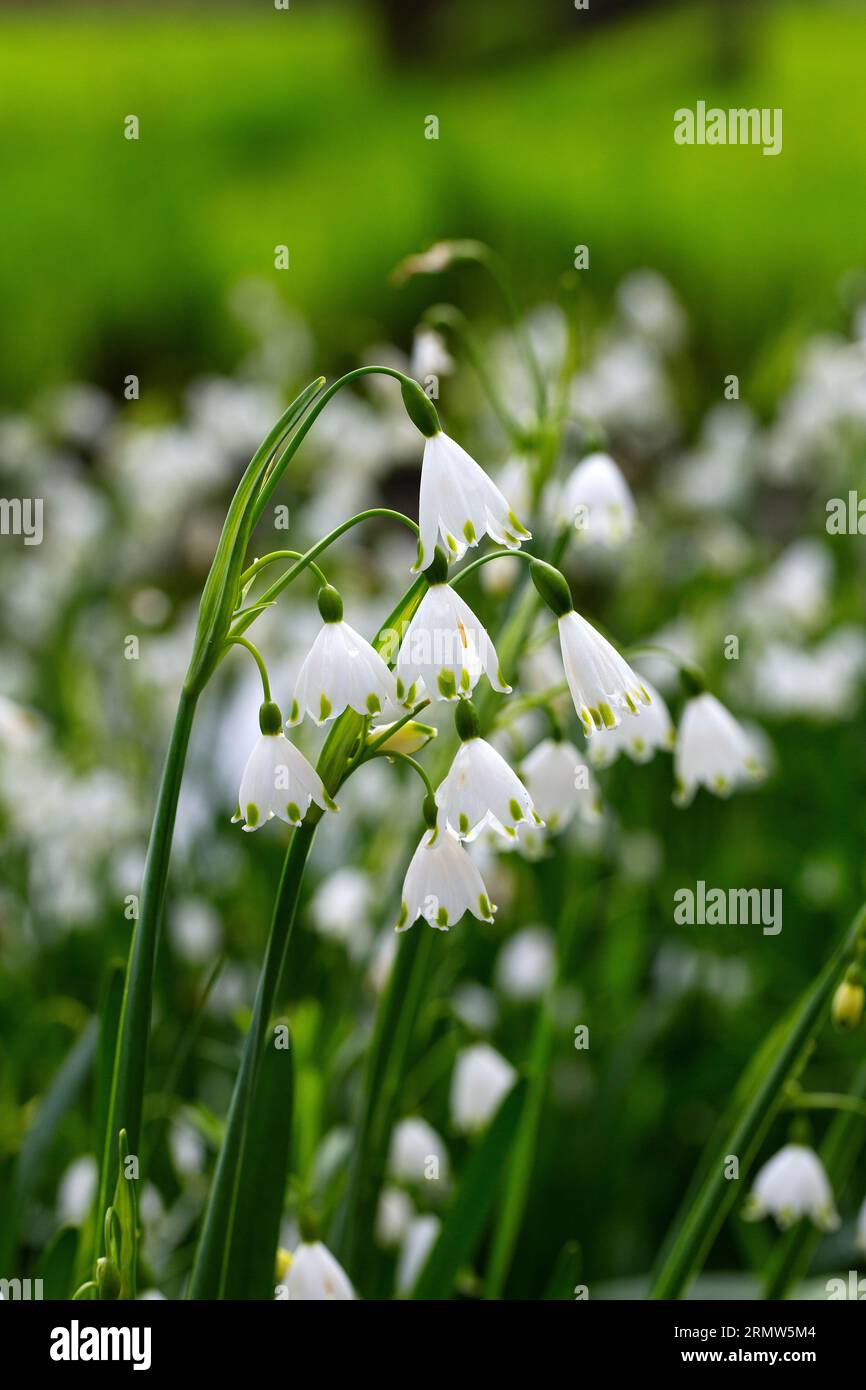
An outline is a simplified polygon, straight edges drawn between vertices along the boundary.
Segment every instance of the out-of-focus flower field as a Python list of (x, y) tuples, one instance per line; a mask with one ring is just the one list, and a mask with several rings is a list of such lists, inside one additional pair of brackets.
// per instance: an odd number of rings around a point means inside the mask
[[(0, 495), (44, 499), (42, 544), (4, 535), (0, 548), (0, 1184), (0, 1276), (44, 1276), (50, 1296), (65, 1297), (90, 1276), (99, 1135), (107, 1110), (120, 983), (135, 921), (156, 787), (193, 642), (199, 599), (236, 481), (280, 413), (310, 379), (377, 362), (431, 383), (442, 424), (485, 468), (533, 532), (533, 553), (558, 538), (575, 602), (662, 697), (677, 728), (687, 695), (677, 670), (696, 668), (742, 726), (764, 778), (721, 798), (701, 789), (688, 807), (677, 806), (671, 750), (647, 758), (583, 733), (565, 691), (552, 614), (534, 610), (517, 649), (499, 653), (516, 695), (495, 703), (487, 737), (518, 771), (555, 724), (588, 762), (590, 782), (555, 826), (504, 843), (485, 833), (469, 849), (498, 908), (495, 919), (395, 936), (403, 877), (422, 830), (418, 784), (408, 767), (378, 759), (344, 787), (315, 840), (279, 1004), (291, 1027), (294, 1076), (291, 1147), (279, 1245), (291, 1252), (310, 1231), (338, 1252), (359, 1296), (408, 1296), (469, 1182), (495, 1189), (487, 1222), (447, 1294), (524, 1298), (646, 1297), (664, 1238), (743, 1071), (826, 961), (864, 897), (864, 561), (855, 505), (866, 447), (866, 288), (853, 255), (811, 323), (775, 317), (760, 360), (734, 393), (705, 364), (699, 272), (689, 298), (644, 257), (636, 230), (627, 269), (600, 294), (571, 267), (511, 245), (506, 261), (519, 305), (517, 324), (473, 265), (415, 277), (406, 291), (413, 316), (390, 335), (346, 296), (346, 351), (333, 304), (324, 328), (274, 272), (233, 275), (214, 311), (225, 326), (217, 365), (203, 349), (167, 391), (126, 400), (99, 369), (40, 382), (0, 413)], [(184, 1295), (251, 1011), (288, 830), (278, 819), (247, 837), (232, 822), (242, 772), (258, 729), (259, 675), (240, 648), (223, 661), (198, 710), (181, 794), (155, 982), (141, 1152), (139, 1289), (173, 1299)], [(250, 557), (287, 545), (301, 552), (348, 516), (374, 506), (417, 514), (421, 444), (392, 380), (366, 376), (333, 398), (296, 454), (250, 544)], [(326, 553), (351, 625), (370, 639), (404, 592), (416, 551), (409, 531), (372, 519)], [(414, 955), (399, 1061), (388, 1070), (384, 1170), (368, 1174), (355, 1230), (340, 1230), (374, 1046), (399, 943)], [(696, 1288), (706, 1296), (759, 1297), (782, 1236), (735, 1211), (724, 1224)], [(321, 624), (307, 574), (255, 626), (276, 698), (287, 712), (298, 669)], [(602, 451), (616, 461), (635, 503), (633, 524), (580, 531), (568, 482), (583, 457)], [(676, 894), (696, 886), (782, 890), (779, 928), (676, 921)], [(477, 1175), (489, 1096), (521, 1079), (520, 1183), (506, 1187), (519, 1219), (510, 1234), (503, 1169)], [(834, 1193), (842, 1224), (817, 1246), (807, 1291), (857, 1263), (857, 1217), (866, 1193), (866, 1154), (858, 1137), (849, 1173)], [(495, 639), (532, 592), (522, 565), (509, 556), (478, 570), (461, 592)], [(826, 1030), (800, 1081), (810, 1093), (847, 1092), (863, 1061), (863, 1036)], [(440, 730), (419, 759), (441, 779), (456, 748), (450, 706), (432, 705), (420, 717)], [(524, 339), (556, 404), (557, 426), (541, 436)], [(773, 1115), (759, 1144), (761, 1162), (786, 1144), (787, 1117)], [(291, 737), (314, 763), (323, 737), (308, 719)], [(833, 498), (854, 509), (855, 527), (827, 524)], [(814, 1113), (809, 1143), (819, 1147), (833, 1116)], [(547, 289), (528, 298), (520, 285), (543, 278)], [(482, 1099), (465, 1082), (469, 1055)], [(382, 302), (402, 292), (380, 279)]]

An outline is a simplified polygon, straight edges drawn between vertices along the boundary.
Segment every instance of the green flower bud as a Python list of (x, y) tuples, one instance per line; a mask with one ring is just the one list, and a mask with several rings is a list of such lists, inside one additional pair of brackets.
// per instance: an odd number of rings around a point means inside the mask
[(406, 377), (401, 384), (401, 394), (406, 411), (413, 423), (425, 437), (431, 437), (439, 432), (441, 427), (436, 409), (433, 403), (418, 383)]
[(102, 1257), (97, 1260), (96, 1267), (96, 1280), (99, 1299), (108, 1301), (119, 1299), (121, 1290), (121, 1275), (118, 1266), (112, 1259)]
[(478, 737), (480, 732), (480, 724), (477, 712), (471, 701), (467, 699), (459, 699), (455, 708), (455, 727), (461, 741), (465, 742)]
[(831, 1009), (832, 1020), (836, 1028), (842, 1031), (854, 1031), (860, 1024), (866, 1004), (866, 993), (862, 984), (845, 976), (834, 994)]
[(443, 583), (447, 581), (448, 573), (448, 560), (441, 547), (437, 546), (434, 552), (433, 562), (422, 572), (429, 586)]
[(706, 692), (706, 683), (703, 675), (695, 666), (682, 664), (679, 670), (680, 682), (686, 697), (693, 698)]
[(573, 610), (574, 606), (569, 585), (562, 573), (554, 567), (541, 560), (533, 559), (530, 563), (530, 575), (539, 594), (557, 618), (564, 616)]
[(331, 585), (325, 585), (318, 592), (317, 601), (320, 614), (325, 623), (334, 623), (342, 621), (343, 615), (343, 603), (340, 593)]
[(261, 733), (265, 735), (275, 735), (280, 733), (282, 729), (282, 716), (280, 708), (274, 701), (263, 702), (259, 711), (259, 721)]

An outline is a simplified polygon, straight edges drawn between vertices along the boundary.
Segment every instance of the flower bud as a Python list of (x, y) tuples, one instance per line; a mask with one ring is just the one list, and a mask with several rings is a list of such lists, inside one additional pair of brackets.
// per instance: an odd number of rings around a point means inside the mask
[(331, 585), (324, 585), (318, 592), (317, 601), (320, 614), (325, 623), (336, 623), (343, 620), (343, 604), (341, 596), (336, 588)]
[(866, 993), (862, 984), (855, 980), (846, 977), (839, 985), (833, 997), (831, 1012), (833, 1023), (840, 1031), (852, 1031), (858, 1027), (861, 1021), (866, 1003)]
[(559, 570), (543, 561), (535, 559), (530, 562), (530, 574), (537, 591), (556, 617), (560, 618), (573, 611), (574, 606), (568, 582)]
[(96, 1267), (96, 1280), (99, 1299), (107, 1301), (116, 1300), (120, 1297), (121, 1287), (121, 1275), (118, 1267), (114, 1260), (106, 1257), (102, 1257), (97, 1260)]
[(367, 739), (368, 743), (376, 741), (381, 751), (402, 753), (411, 755), (422, 748), (439, 733), (435, 727), (411, 719), (405, 723), (382, 744), (378, 744), (378, 740), (388, 729), (393, 728), (393, 724), (382, 725), (371, 729)]
[(467, 699), (459, 699), (455, 707), (455, 728), (462, 743), (477, 738), (480, 732), (480, 725), (478, 715), (472, 702)]
[(429, 438), (440, 432), (439, 418), (435, 406), (419, 384), (408, 378), (404, 378), (401, 385), (401, 394), (406, 411), (413, 423), (424, 436)]
[(282, 729), (282, 714), (279, 706), (274, 701), (267, 701), (260, 706), (259, 715), (260, 730), (263, 735), (278, 735)]

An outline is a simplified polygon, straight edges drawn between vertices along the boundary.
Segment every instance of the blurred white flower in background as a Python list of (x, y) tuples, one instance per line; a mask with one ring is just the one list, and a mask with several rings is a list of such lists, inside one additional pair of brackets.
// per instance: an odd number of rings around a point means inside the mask
[(788, 1143), (759, 1170), (743, 1213), (747, 1219), (760, 1219), (768, 1214), (774, 1217), (780, 1229), (786, 1229), (803, 1216), (809, 1216), (820, 1230), (831, 1231), (838, 1228), (839, 1220), (830, 1183), (822, 1163), (813, 1149), (802, 1143)]
[(310, 915), (315, 930), (322, 936), (344, 944), (354, 959), (360, 959), (368, 952), (372, 937), (371, 916), (374, 905), (374, 892), (372, 877), (362, 869), (345, 865), (328, 874), (319, 884), (311, 900)]
[(617, 306), (627, 326), (646, 338), (666, 353), (677, 352), (684, 344), (687, 336), (688, 320), (684, 309), (668, 281), (659, 272), (646, 268), (641, 268), (627, 274), (616, 289)]
[(636, 524), (637, 510), (631, 491), (619, 467), (608, 454), (597, 452), (584, 457), (567, 476), (561, 486), (555, 506), (558, 524), (573, 526), (577, 542), (617, 549), (630, 538)]
[(211, 904), (204, 899), (185, 896), (172, 902), (169, 914), (169, 926), (172, 943), (177, 953), (191, 964), (212, 963), (218, 955), (222, 941), (222, 930), (219, 916)]
[(495, 970), (495, 986), (505, 997), (515, 1002), (528, 1002), (540, 998), (552, 983), (556, 969), (556, 948), (554, 933), (544, 926), (530, 926), (520, 930), (503, 945), (497, 958)]
[(517, 1073), (511, 1064), (488, 1044), (478, 1043), (457, 1054), (451, 1083), (450, 1102), (452, 1123), (457, 1130), (464, 1133), (475, 1133), (486, 1125), (516, 1081)]
[(483, 1034), (491, 1032), (495, 1028), (498, 1018), (498, 1012), (496, 1002), (491, 992), (479, 983), (469, 980), (458, 982), (451, 994), (451, 1007), (455, 1015), (465, 1027), (473, 1032)]
[(386, 1185), (381, 1191), (377, 1210), (375, 1232), (378, 1244), (386, 1249), (396, 1248), (404, 1239), (415, 1216), (415, 1208), (409, 1195), (402, 1189)]
[(61, 1177), (57, 1197), (58, 1219), (61, 1225), (81, 1225), (88, 1217), (96, 1192), (98, 1177), (98, 1171), (95, 1159), (90, 1155), (77, 1158), (68, 1166)]
[(688, 701), (682, 715), (675, 748), (674, 759), (677, 804), (688, 805), (700, 785), (718, 796), (728, 796), (738, 787), (758, 779), (763, 770), (757, 759), (754, 743), (743, 728), (714, 695), (704, 692)]
[(398, 1293), (404, 1295), (411, 1292), (423, 1268), (441, 1229), (441, 1221), (434, 1215), (429, 1214), (415, 1217), (405, 1234), (398, 1262), (396, 1276), (396, 1289)]
[(420, 1117), (409, 1117), (397, 1123), (392, 1132), (388, 1157), (388, 1173), (395, 1180), (411, 1185), (422, 1185), (426, 1182), (446, 1183), (449, 1175), (449, 1158), (444, 1142), (428, 1122)]

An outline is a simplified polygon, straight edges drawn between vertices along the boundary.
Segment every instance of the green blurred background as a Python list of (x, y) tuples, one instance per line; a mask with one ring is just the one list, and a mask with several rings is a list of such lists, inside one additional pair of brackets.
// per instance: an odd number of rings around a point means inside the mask
[[(570, 267), (575, 243), (591, 246), (588, 287), (602, 294), (635, 263), (655, 266), (697, 310), (697, 352), (712, 371), (747, 370), (785, 327), (832, 318), (836, 281), (860, 259), (864, 245), (866, 149), (856, 135), (860, 120), (866, 17), (860, 4), (713, 3), (633, 5), (594, 0), (588, 13), (563, 3), (292, 4), (287, 12), (255, 0), (246, 4), (84, 8), (38, 3), (0, 13), (0, 155), (4, 193), (0, 394), (16, 402), (58, 378), (87, 379), (115, 390), (130, 370), (152, 385), (235, 363), (238, 345), (224, 311), (226, 289), (244, 275), (275, 275), (288, 299), (314, 317), (322, 346), (352, 349), (378, 324), (392, 335), (410, 326), (419, 303), (410, 291), (383, 293), (387, 272), (403, 254), (442, 235), (479, 236), (510, 259), (530, 296)], [(710, 103), (784, 108), (782, 156), (768, 159), (754, 146), (703, 150), (673, 144), (673, 110), (702, 98)], [(276, 243), (289, 245), (290, 270), (272, 269)], [(122, 138), (127, 114), (140, 117), (139, 142)], [(439, 116), (440, 139), (424, 140), (424, 117)]]

